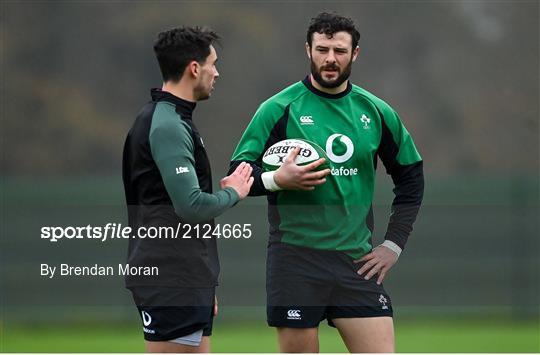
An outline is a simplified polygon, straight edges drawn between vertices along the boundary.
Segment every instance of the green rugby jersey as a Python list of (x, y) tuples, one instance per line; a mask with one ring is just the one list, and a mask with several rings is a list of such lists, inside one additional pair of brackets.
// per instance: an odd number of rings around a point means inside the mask
[[(279, 242), (319, 249), (343, 251), (355, 258), (361, 257), (372, 249), (373, 214), (372, 205), (378, 156), (383, 162), (395, 185), (391, 216), (385, 238), (404, 248), (421, 203), (423, 192), (423, 174), (422, 161), (410, 135), (397, 114), (387, 103), (365, 90), (349, 83), (345, 91), (334, 96), (315, 89), (309, 76), (305, 80), (294, 84), (262, 103), (244, 133), (232, 157), (231, 171), (243, 160), (253, 165), (255, 181), (249, 195), (267, 194), (269, 203), (270, 243)], [(285, 190), (274, 192), (266, 191), (261, 178), (261, 167), (262, 157), (267, 148), (278, 141), (291, 138), (300, 138), (310, 140), (325, 149), (332, 170), (325, 183), (310, 191)]]

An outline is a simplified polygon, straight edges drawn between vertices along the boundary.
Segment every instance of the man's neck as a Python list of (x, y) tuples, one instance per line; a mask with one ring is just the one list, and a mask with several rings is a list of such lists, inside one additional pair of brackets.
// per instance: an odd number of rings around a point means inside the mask
[(162, 90), (170, 93), (177, 97), (187, 101), (193, 102), (197, 101), (194, 96), (193, 89), (183, 84), (181, 80), (179, 83), (167, 82), (163, 83)]
[(338, 94), (346, 90), (348, 85), (348, 80), (344, 81), (342, 84), (337, 87), (333, 88), (326, 88), (320, 85), (314, 78), (312, 74), (310, 74), (310, 79), (312, 84), (316, 89), (325, 93), (331, 94), (334, 95)]

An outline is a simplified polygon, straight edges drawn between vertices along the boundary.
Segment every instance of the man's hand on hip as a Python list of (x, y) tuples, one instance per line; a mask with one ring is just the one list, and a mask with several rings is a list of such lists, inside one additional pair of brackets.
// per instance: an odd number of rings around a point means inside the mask
[(383, 245), (379, 245), (370, 252), (360, 259), (353, 261), (355, 263), (366, 262), (357, 272), (360, 276), (365, 273), (364, 279), (368, 280), (375, 275), (378, 274), (377, 284), (381, 284), (387, 273), (396, 262), (398, 258), (398, 254), (390, 249)]

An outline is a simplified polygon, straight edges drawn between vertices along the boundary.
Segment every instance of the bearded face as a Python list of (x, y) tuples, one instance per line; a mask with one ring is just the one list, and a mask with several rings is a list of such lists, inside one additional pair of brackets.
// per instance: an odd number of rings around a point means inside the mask
[(322, 87), (327, 88), (334, 88), (338, 87), (347, 80), (350, 76), (352, 68), (352, 59), (348, 62), (344, 68), (342, 68), (338, 65), (336, 63), (332, 63), (318, 67), (312, 57), (311, 62), (311, 73), (313, 77)]
[(311, 66), (311, 73), (314, 79), (321, 87), (330, 89), (338, 87), (344, 83), (350, 76), (352, 68), (352, 63), (356, 58), (359, 49), (352, 50), (352, 38), (349, 33), (342, 31), (335, 33), (331, 36), (321, 33), (314, 33), (312, 39), (312, 45), (307, 47), (309, 54)]

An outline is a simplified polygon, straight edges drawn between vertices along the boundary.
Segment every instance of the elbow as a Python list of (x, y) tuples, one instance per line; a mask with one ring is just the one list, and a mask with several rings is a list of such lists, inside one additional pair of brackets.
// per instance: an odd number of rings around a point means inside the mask
[(194, 211), (190, 208), (180, 208), (182, 209), (175, 208), (175, 212), (176, 214), (180, 219), (182, 223), (193, 224), (199, 223), (203, 221), (205, 219), (200, 217), (203, 217), (195, 211)]
[(406, 166), (402, 166), (398, 173), (391, 175), (395, 185), (394, 192), (397, 198), (397, 202), (413, 205), (420, 205), (423, 199), (424, 193), (424, 179), (423, 164), (422, 161)]

